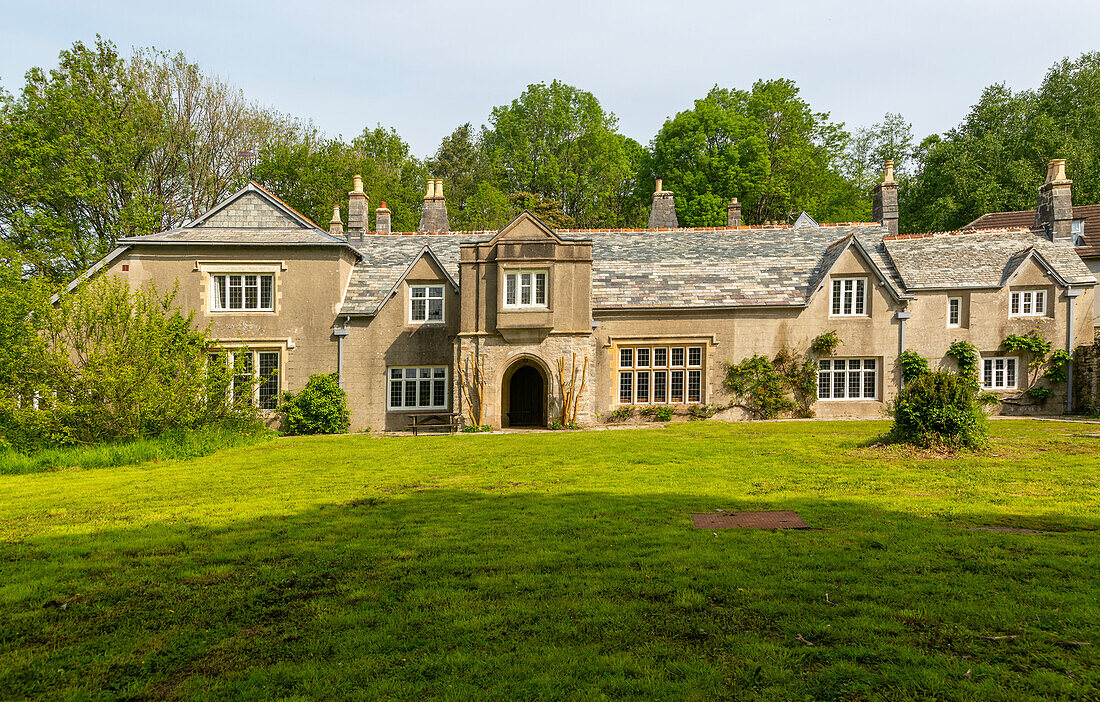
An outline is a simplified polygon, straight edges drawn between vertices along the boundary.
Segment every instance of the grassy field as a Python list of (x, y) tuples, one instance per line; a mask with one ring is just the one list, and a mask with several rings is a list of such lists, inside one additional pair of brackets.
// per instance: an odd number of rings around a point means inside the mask
[[(888, 426), (882, 422), (682, 423), (660, 428), (598, 432), (405, 438), (335, 437), (284, 439), (192, 460), (0, 477), (0, 697), (43, 699), (672, 699), (1097, 700), (1100, 692), (1100, 445), (1095, 425), (1022, 421), (996, 421), (990, 455), (947, 458), (870, 445)], [(716, 511), (797, 510), (812, 531), (694, 530), (689, 514)], [(1011, 526), (1055, 533), (1024, 534), (968, 530), (973, 526)]]

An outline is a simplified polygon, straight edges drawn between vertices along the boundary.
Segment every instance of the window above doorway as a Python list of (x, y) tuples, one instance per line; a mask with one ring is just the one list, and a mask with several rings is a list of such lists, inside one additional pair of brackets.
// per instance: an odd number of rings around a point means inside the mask
[(507, 270), (504, 275), (504, 291), (503, 308), (508, 309), (541, 308), (548, 308), (548, 271), (544, 269), (534, 270)]

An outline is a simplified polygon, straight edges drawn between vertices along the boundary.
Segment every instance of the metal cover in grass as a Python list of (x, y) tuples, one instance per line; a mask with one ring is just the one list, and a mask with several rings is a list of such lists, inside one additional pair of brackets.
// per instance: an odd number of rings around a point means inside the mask
[(771, 511), (765, 512), (731, 513), (721, 512), (690, 515), (695, 528), (706, 529), (750, 528), (765, 529), (806, 529), (810, 527), (793, 511)]

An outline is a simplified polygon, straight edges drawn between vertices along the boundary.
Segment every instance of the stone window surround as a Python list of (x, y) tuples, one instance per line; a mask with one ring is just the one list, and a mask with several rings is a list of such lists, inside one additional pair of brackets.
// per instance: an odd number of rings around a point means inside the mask
[[(280, 311), (282, 294), (281, 287), (281, 273), (287, 271), (286, 261), (196, 261), (193, 270), (201, 273), (202, 281), (200, 295), (200, 308), (207, 314), (219, 316), (258, 315), (276, 315)], [(239, 274), (255, 274), (272, 275), (273, 281), (272, 310), (252, 309), (233, 309), (223, 310), (214, 308), (214, 295), (213, 288), (215, 275), (236, 275)]]
[[(285, 371), (289, 351), (296, 347), (291, 338), (281, 339), (242, 338), (215, 339), (215, 352), (225, 352), (235, 354), (247, 349), (253, 354), (253, 374), (259, 373), (259, 353), (273, 352), (279, 354), (276, 397), (280, 398), (287, 389), (286, 379), (287, 375)], [(272, 416), (277, 410), (260, 408), (261, 413)], [(258, 403), (258, 395), (259, 385), (253, 391), (253, 400)]]
[[(502, 263), (498, 268), (499, 276), (498, 308), (502, 313), (553, 310), (553, 282), (554, 278), (552, 268), (549, 262), (541, 261), (534, 262), (530, 261)], [(507, 275), (522, 273), (546, 273), (546, 303), (525, 305), (517, 304), (511, 305), (507, 303)], [(532, 288), (532, 296), (534, 296), (534, 288)]]

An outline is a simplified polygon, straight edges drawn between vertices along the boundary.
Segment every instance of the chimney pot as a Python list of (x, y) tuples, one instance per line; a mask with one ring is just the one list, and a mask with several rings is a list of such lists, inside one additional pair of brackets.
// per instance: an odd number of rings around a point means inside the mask
[(425, 200), (431, 200), (434, 196), (434, 191), (435, 183), (433, 179), (428, 179), (426, 187), (426, 191), (424, 197)]
[(340, 212), (340, 208), (339, 204), (334, 204), (333, 215), (329, 225), (329, 234), (333, 236), (343, 236), (343, 227)]
[(443, 180), (438, 178), (435, 182), (435, 197), (438, 199), (444, 199), (443, 184)]
[(387, 206), (385, 201), (381, 201), (379, 207), (376, 211), (376, 231), (380, 234), (387, 234), (391, 233), (391, 214)]
[(353, 176), (353, 192), (359, 193), (363, 192), (363, 187), (362, 180), (361, 176), (357, 174)]
[(656, 181), (655, 192), (662, 192), (663, 179), (659, 178)]
[(891, 159), (887, 159), (884, 164), (884, 176), (883, 183), (895, 183), (894, 172), (894, 161)]
[(428, 179), (425, 198), (422, 209), (420, 221), (417, 232), (441, 232), (450, 230), (448, 213), (443, 193), (442, 179)]

